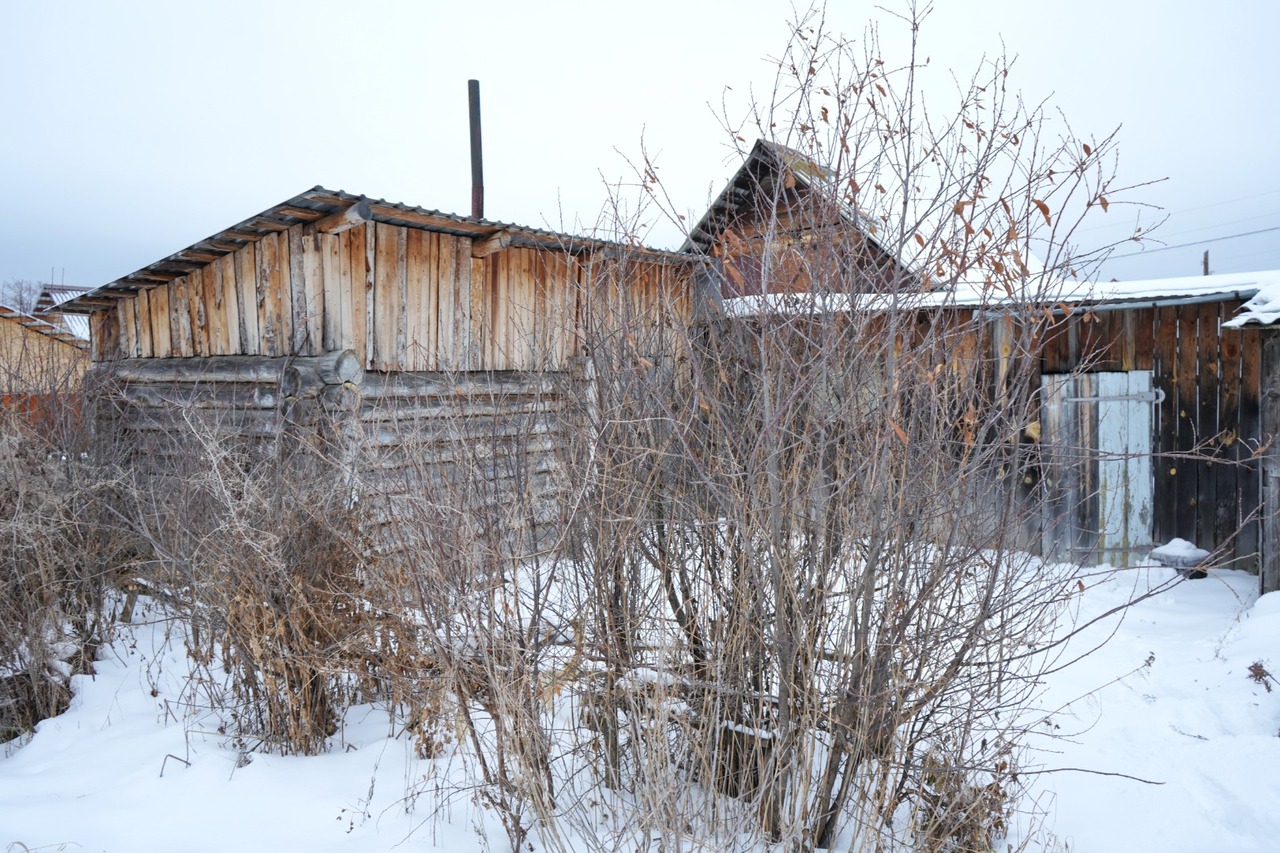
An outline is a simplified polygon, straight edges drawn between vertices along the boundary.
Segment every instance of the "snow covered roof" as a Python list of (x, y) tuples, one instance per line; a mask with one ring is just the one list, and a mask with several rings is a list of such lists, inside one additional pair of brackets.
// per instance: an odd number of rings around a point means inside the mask
[(1035, 304), (1088, 304), (1094, 307), (1129, 308), (1146, 306), (1163, 306), (1215, 300), (1250, 300), (1242, 309), (1251, 313), (1233, 319), (1223, 326), (1237, 327), (1247, 322), (1269, 323), (1280, 322), (1280, 270), (1117, 282), (1079, 282), (1045, 278), (1028, 282), (1021, 291), (1008, 294), (977, 283), (963, 282), (948, 291), (844, 294), (771, 294), (726, 300), (726, 312), (736, 316), (747, 316), (765, 313), (807, 313), (820, 314), (847, 311), (905, 310), (948, 307), (965, 308), (996, 308)]
[(1270, 326), (1280, 322), (1280, 271), (1271, 271), (1256, 274), (1259, 280), (1256, 292), (1242, 307), (1240, 313), (1235, 317), (1223, 324), (1223, 328), (1242, 328), (1248, 325)]
[(35, 313), (39, 314), (53, 309), (67, 301), (88, 292), (91, 288), (87, 287), (59, 284), (43, 284), (35, 305)]
[(32, 314), (62, 329), (82, 341), (88, 342), (90, 334), (90, 324), (87, 316), (67, 314), (59, 310), (62, 304), (89, 292), (92, 288), (60, 284), (44, 284), (34, 306)]

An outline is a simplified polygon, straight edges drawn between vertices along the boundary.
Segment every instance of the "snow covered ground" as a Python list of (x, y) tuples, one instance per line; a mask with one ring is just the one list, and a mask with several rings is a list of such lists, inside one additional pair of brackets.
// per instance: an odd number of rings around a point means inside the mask
[[(468, 773), (456, 758), (420, 761), (405, 737), (396, 737), (385, 714), (369, 707), (352, 710), (332, 752), (312, 759), (241, 753), (188, 708), (181, 645), (165, 643), (163, 624), (141, 626), (106, 654), (94, 677), (78, 677), (71, 710), (41, 724), (30, 742), (0, 759), (0, 849), (92, 851), (369, 851), (398, 849), (507, 850), (498, 820), (475, 802), (463, 783), (443, 806), (436, 794), (445, 779), (460, 783)], [(1071, 642), (1060, 660), (1064, 664), (1110, 636), (1108, 644), (1051, 677), (1034, 757), (1040, 764), (1027, 804), (1042, 812), (1040, 823), (1021, 826), (1034, 848), (1062, 851), (1207, 851), (1272, 850), (1280, 846), (1280, 685), (1268, 673), (1280, 670), (1280, 593), (1256, 600), (1256, 577), (1229, 571), (1184, 584), (1095, 625)], [(1145, 568), (1090, 576), (1069, 617), (1084, 622), (1171, 575), (1170, 569)]]

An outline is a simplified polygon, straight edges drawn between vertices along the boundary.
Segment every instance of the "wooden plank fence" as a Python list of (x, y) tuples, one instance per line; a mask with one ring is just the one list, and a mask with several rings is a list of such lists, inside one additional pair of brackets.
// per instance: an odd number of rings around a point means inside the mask
[[(1261, 382), (1261, 348), (1258, 330), (1222, 330), (1221, 323), (1235, 314), (1241, 302), (1233, 300), (1174, 306), (1126, 308), (1112, 306), (1096, 311), (1078, 309), (1055, 324), (1046, 335), (1039, 366), (1046, 378), (1079, 370), (1087, 374), (1151, 371), (1152, 389), (1160, 399), (1151, 410), (1152, 507), (1151, 532), (1156, 545), (1178, 536), (1215, 553), (1215, 564), (1258, 570), (1260, 483), (1257, 452), (1265, 443), (1260, 416)], [(1106, 526), (1101, 504), (1082, 499), (1073, 523), (1096, 532)], [(1098, 451), (1097, 437), (1076, 435), (1086, 450)], [(1081, 427), (1046, 422), (1046, 429), (1069, 430)], [(1087, 470), (1069, 476), (1088, 477), (1097, 464), (1096, 456)], [(1092, 543), (1079, 539), (1071, 547), (1086, 548)], [(1041, 413), (1044, 418), (1064, 416)]]

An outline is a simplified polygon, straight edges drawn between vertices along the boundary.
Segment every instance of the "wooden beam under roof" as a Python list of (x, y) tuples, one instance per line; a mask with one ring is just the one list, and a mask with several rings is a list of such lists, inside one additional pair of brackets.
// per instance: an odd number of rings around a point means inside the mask
[(505, 249), (511, 245), (512, 236), (510, 231), (500, 231), (485, 239), (473, 242), (472, 249), (472, 258), (482, 259)]
[(324, 211), (311, 208), (301, 207), (286, 204), (273, 209), (271, 213), (275, 216), (286, 216), (298, 219), (308, 223), (319, 219), (326, 215)]
[(245, 222), (244, 225), (251, 228), (256, 228), (274, 232), (279, 232), (287, 230), (291, 227), (290, 223), (285, 222), (260, 214)]
[(326, 234), (339, 234), (372, 220), (372, 212), (370, 204), (367, 199), (362, 198), (343, 210), (338, 211), (315, 221), (314, 226), (316, 231)]

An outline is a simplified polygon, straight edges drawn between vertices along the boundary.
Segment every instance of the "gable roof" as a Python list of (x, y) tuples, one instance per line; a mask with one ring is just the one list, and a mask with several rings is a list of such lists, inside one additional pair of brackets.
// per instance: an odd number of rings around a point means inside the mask
[(36, 316), (46, 320), (84, 341), (89, 341), (90, 329), (88, 317), (64, 313), (61, 309), (63, 303), (89, 292), (91, 288), (81, 286), (44, 284), (40, 292), (32, 312)]
[[(740, 215), (754, 208), (763, 193), (770, 196), (775, 192), (776, 181), (789, 176), (800, 189), (831, 194), (832, 176), (828, 170), (803, 153), (777, 143), (758, 138), (742, 164), (700, 220), (690, 231), (680, 251), (708, 254), (726, 227)], [(906, 268), (900, 258), (860, 224), (854, 210), (842, 203), (835, 203), (836, 215), (848, 226), (856, 229), (866, 241), (900, 268)]]
[(47, 312), (76, 297), (89, 292), (92, 288), (70, 285), (49, 283), (42, 285), (33, 310), (37, 314)]
[(313, 223), (353, 214), (357, 223), (364, 220), (431, 231), (482, 240), (493, 238), (501, 240), (501, 246), (541, 248), (572, 252), (604, 248), (630, 253), (639, 252), (652, 259), (687, 262), (689, 257), (643, 247), (501, 222), (475, 218), (332, 190), (317, 186), (177, 252), (111, 282), (61, 303), (60, 308), (64, 312), (86, 314), (111, 306), (119, 299), (131, 297), (139, 291), (164, 284), (189, 274), (226, 255), (257, 242), (268, 234), (282, 232), (299, 223)]

